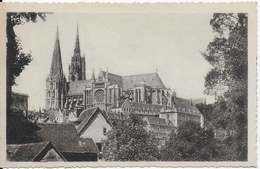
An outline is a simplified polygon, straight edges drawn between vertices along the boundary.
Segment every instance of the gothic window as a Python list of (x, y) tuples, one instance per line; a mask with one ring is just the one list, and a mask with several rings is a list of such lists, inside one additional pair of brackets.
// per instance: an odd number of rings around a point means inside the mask
[(109, 103), (112, 103), (112, 89), (109, 89)]
[(140, 102), (141, 98), (141, 91), (142, 90), (138, 89), (138, 102)]
[(90, 104), (90, 91), (88, 89), (86, 92), (86, 104)]
[(52, 98), (55, 98), (55, 92), (53, 90), (52, 94)]
[(103, 90), (99, 90), (95, 92), (95, 98), (96, 102), (98, 102), (99, 103), (104, 101), (104, 91)]
[(50, 90), (53, 90), (53, 83), (51, 81), (50, 86)]
[(48, 91), (48, 97), (52, 97), (50, 95), (50, 91)]

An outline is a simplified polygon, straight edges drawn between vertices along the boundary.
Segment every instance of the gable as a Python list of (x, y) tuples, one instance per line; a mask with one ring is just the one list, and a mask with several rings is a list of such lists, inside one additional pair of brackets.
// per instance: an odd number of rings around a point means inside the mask
[(99, 108), (91, 108), (86, 110), (85, 110), (80, 114), (79, 119), (81, 121), (77, 127), (76, 125), (77, 131), (80, 135), (81, 135), (84, 130), (85, 132), (90, 125), (91, 127), (91, 125), (97, 118), (98, 116), (99, 118), (98, 117), (99, 122), (101, 120), (104, 122), (102, 123), (106, 123), (111, 126), (111, 125), (108, 120), (104, 115)]
[(136, 86), (140, 86), (141, 82), (144, 82), (145, 84), (145, 85), (156, 88), (161, 88), (165, 89), (165, 86), (160, 78), (157, 73), (152, 73), (148, 74), (132, 75), (126, 76), (122, 76), (123, 86), (124, 90), (132, 89), (133, 88)]
[(100, 82), (104, 81), (105, 77), (105, 76), (103, 72), (104, 71), (100, 71), (97, 78), (97, 81)]
[(126, 99), (124, 103), (123, 103), (121, 107), (124, 108), (131, 108), (132, 106), (128, 99)]
[(47, 151), (45, 155), (44, 155), (40, 161), (42, 162), (49, 161), (64, 161), (66, 160), (59, 155), (61, 154), (58, 154), (54, 148), (51, 148), (51, 149)]
[(103, 133), (109, 131), (112, 127), (108, 121), (104, 117), (101, 113), (99, 113), (92, 119), (88, 122), (88, 123), (83, 129), (80, 133), (80, 137), (83, 138), (91, 138), (93, 139), (95, 143), (100, 143), (102, 139), (105, 139), (107, 134)]
[(38, 126), (42, 129), (38, 131), (38, 135), (45, 141), (51, 141), (52, 143), (59, 151), (64, 152), (83, 152), (82, 147), (80, 147), (80, 145), (79, 136), (77, 132), (74, 124), (39, 124)]

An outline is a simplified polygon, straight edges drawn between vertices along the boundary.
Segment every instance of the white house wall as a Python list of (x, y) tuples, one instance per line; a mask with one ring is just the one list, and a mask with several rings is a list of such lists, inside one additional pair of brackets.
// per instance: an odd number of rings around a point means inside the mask
[(112, 127), (108, 124), (106, 120), (103, 116), (103, 115), (99, 113), (94, 120), (91, 121), (85, 128), (80, 136), (82, 138), (92, 138), (95, 143), (100, 142), (101, 142), (101, 140), (106, 138), (106, 135), (103, 135), (103, 128), (106, 128), (107, 133)]

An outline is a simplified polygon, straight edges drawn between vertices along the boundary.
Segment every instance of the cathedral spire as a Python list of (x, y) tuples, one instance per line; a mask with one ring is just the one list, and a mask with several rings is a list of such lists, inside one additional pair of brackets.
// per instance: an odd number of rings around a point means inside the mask
[(57, 77), (61, 77), (63, 73), (62, 63), (61, 52), (60, 47), (59, 32), (58, 27), (57, 25), (57, 30), (55, 43), (54, 47), (52, 61), (51, 68), (50, 72), (52, 76), (53, 75)]
[(105, 78), (108, 79), (108, 69), (107, 67)]
[(80, 56), (80, 48), (79, 35), (79, 31), (78, 22), (77, 24), (77, 28), (76, 39), (74, 51), (74, 56)]
[(95, 80), (94, 67), (93, 70), (91, 80)]

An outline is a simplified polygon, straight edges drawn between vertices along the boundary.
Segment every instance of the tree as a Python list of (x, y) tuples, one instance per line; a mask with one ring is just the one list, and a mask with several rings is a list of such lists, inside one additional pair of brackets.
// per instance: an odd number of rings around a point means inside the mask
[(206, 51), (202, 53), (204, 57), (213, 67), (212, 69), (205, 78), (206, 93), (218, 95), (218, 101), (225, 102), (226, 110), (220, 114), (219, 119), (227, 120), (235, 126), (236, 135), (234, 140), (237, 147), (237, 160), (247, 160), (247, 107), (248, 69), (248, 18), (247, 14), (241, 13), (236, 14), (230, 13), (232, 14), (214, 14), (210, 22), (213, 29), (217, 34), (213, 40), (208, 46)]
[(163, 160), (168, 161), (208, 161), (212, 160), (215, 155), (216, 157), (215, 144), (214, 133), (210, 130), (206, 130), (200, 127), (200, 124), (193, 121), (187, 121), (185, 122), (184, 122), (178, 126), (177, 133), (173, 132), (172, 132), (169, 140), (166, 144), (166, 146), (163, 151), (162, 149), (163, 155)]
[(103, 149), (103, 156), (105, 160), (110, 161), (156, 161), (160, 159), (159, 148), (158, 150), (156, 139), (145, 130), (145, 125), (142, 119), (138, 115), (134, 114), (130, 114), (128, 119), (119, 122), (117, 126), (115, 126), (112, 130), (107, 133), (107, 139), (103, 143), (104, 148)]
[(36, 125), (28, 120), (23, 114), (22, 111), (14, 111), (12, 110), (7, 113), (9, 113), (7, 117), (8, 117), (7, 126), (7, 135), (6, 133), (7, 144), (19, 144), (30, 143), (39, 142), (43, 140), (39, 137), (38, 138), (37, 132), (40, 128)]
[[(6, 46), (7, 50), (6, 62), (7, 74), (6, 86), (7, 102), (6, 113), (7, 111), (7, 143), (19, 143), (32, 142), (36, 136), (30, 135), (36, 132), (32, 131), (37, 128), (33, 124), (26, 119), (21, 116), (23, 116), (20, 112), (16, 112), (10, 108), (12, 101), (12, 86), (16, 84), (16, 79), (30, 62), (32, 61), (32, 57), (30, 53), (23, 53), (22, 48), (21, 42), (15, 33), (14, 28), (17, 25), (21, 25), (28, 21), (36, 22), (38, 17), (45, 21), (47, 13), (38, 13), (30, 12), (28, 13), (7, 13), (7, 26), (6, 28), (7, 42)], [(19, 135), (19, 137), (15, 137), (15, 135)], [(29, 130), (28, 132), (25, 130)]]
[(211, 104), (207, 104), (199, 103), (201, 104), (197, 104), (195, 105), (203, 116), (204, 118), (204, 125), (205, 125), (211, 122), (212, 120), (213, 105)]

